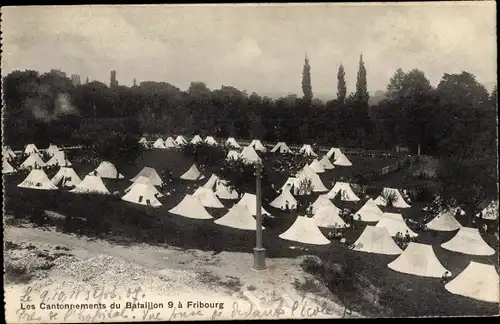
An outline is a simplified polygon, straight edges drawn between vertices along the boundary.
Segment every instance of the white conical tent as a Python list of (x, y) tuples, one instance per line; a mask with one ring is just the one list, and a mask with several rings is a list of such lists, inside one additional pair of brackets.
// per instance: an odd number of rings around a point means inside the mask
[(46, 161), (46, 166), (62, 166), (60, 167), (70, 166), (72, 165), (66, 157), (64, 152), (62, 151), (54, 151), (51, 159), (47, 162)]
[(225, 180), (218, 180), (216, 183), (216, 188), (215, 193), (220, 199), (224, 199), (231, 200), (238, 199), (238, 194), (236, 190), (230, 188)]
[(370, 253), (389, 255), (395, 255), (400, 254), (403, 252), (399, 247), (394, 241), (385, 227), (377, 227), (368, 225), (354, 244), (353, 250), (358, 251)]
[(457, 234), (450, 240), (442, 244), (441, 243), (441, 247), (447, 250), (465, 254), (470, 255), (488, 256), (495, 254), (495, 250), (488, 245), (481, 236), (477, 228), (461, 227)]
[(177, 146), (176, 142), (174, 141), (172, 137), (168, 137), (164, 142), (164, 146), (167, 148), (176, 148)]
[(91, 175), (103, 178), (116, 179), (123, 179), (124, 177), (123, 175), (118, 172), (115, 166), (111, 163), (107, 161), (104, 161), (100, 163), (100, 164), (95, 170), (90, 172), (89, 175)]
[(356, 212), (355, 217), (355, 219), (358, 220), (365, 222), (378, 222), (382, 218), (384, 213), (380, 209), (371, 198)]
[(166, 148), (164, 141), (162, 138), (158, 138), (153, 144), (153, 148), (159, 148), (163, 149)]
[(69, 192), (76, 193), (89, 193), (106, 194), (106, 195), (110, 194), (110, 193), (104, 184), (101, 178), (97, 176), (91, 175), (86, 175), (84, 179)]
[(201, 180), (205, 179), (205, 176), (202, 174), (201, 173), (195, 164), (194, 164), (183, 174), (182, 174), (180, 178), (184, 180), (195, 180), (193, 181)]
[(283, 154), (290, 153), (292, 152), (285, 142), (278, 142), (271, 150), (271, 152), (278, 152)]
[(186, 195), (180, 203), (168, 211), (171, 213), (177, 215), (195, 219), (212, 219), (213, 217), (207, 212), (199, 198), (195, 196), (191, 195)]
[(499, 303), (500, 296), (499, 293), (499, 276), (496, 271), (495, 266), (471, 261), (467, 267), (457, 276), (451, 281), (444, 286), (446, 290), (453, 294), (471, 298), (486, 302), (495, 303)]
[(214, 208), (224, 208), (224, 206), (212, 190), (212, 189), (202, 187), (198, 187), (194, 193), (193, 192), (193, 196), (195, 196), (199, 198), (202, 203), (203, 207)]
[(151, 190), (153, 193), (155, 197), (163, 197), (163, 194), (156, 189), (156, 188), (149, 178), (143, 176), (139, 176), (129, 187), (124, 190), (125, 193), (127, 193), (137, 184), (144, 184), (151, 185)]
[(325, 170), (317, 159), (314, 159), (309, 166), (315, 173), (324, 173), (325, 171)]
[(285, 183), (281, 188), (282, 192), (284, 190), (288, 190), (295, 195), (301, 195), (310, 194), (310, 192), (305, 192), (301, 186), (301, 180), (297, 178), (293, 177), (289, 177)]
[(324, 170), (328, 170), (336, 168), (334, 166), (329, 159), (328, 156), (324, 155), (319, 161), (320, 165), (322, 166)]
[(155, 196), (156, 188), (150, 183), (142, 184), (144, 183), (135, 183), (129, 191), (122, 198), (122, 200), (137, 204), (150, 206), (153, 207), (158, 207), (162, 206), (162, 205)]
[(207, 136), (204, 142), (209, 145), (212, 146), (217, 146), (218, 144), (216, 140), (211, 136)]
[(239, 155), (239, 158), (248, 163), (254, 163), (261, 162), (261, 160), (257, 153), (256, 152), (251, 146), (246, 146)]
[(77, 185), (82, 181), (73, 168), (69, 167), (61, 167), (54, 177), (51, 180), (52, 183), (57, 186), (57, 185), (61, 184), (61, 187), (73, 187)]
[(412, 237), (417, 237), (418, 234), (411, 230), (407, 225), (401, 214), (391, 213), (384, 213), (381, 219), (376, 225), (376, 227), (385, 227), (388, 231), (391, 236), (395, 237), (399, 233), (404, 236), (408, 233)]
[(45, 167), (46, 164), (43, 161), (38, 154), (35, 153), (28, 156), (28, 158), (20, 165), (19, 169), (25, 169), (38, 168)]
[(19, 183), (18, 187), (31, 189), (44, 190), (56, 190), (58, 189), (49, 179), (46, 173), (41, 169), (33, 169), (28, 175), (23, 182)]
[(318, 227), (329, 228), (342, 227), (347, 226), (340, 216), (340, 209), (333, 205), (324, 205), (326, 206), (321, 206), (317, 209), (312, 218), (315, 222)]
[(225, 142), (226, 146), (233, 148), (241, 148), (241, 147), (236, 141), (233, 137), (231, 137)]
[(299, 149), (299, 154), (300, 154), (307, 156), (312, 156), (316, 157), (317, 156), (312, 149), (311, 145), (304, 144), (300, 150)]
[(340, 149), (338, 148), (331, 148), (326, 154), (326, 155), (330, 160), (333, 157), (335, 161), (336, 154), (338, 154), (342, 153)]
[(44, 151), (47, 153), (51, 156), (52, 156), (56, 153), (61, 151), (56, 145), (50, 144), (48, 148)]
[[(255, 219), (250, 212), (246, 206), (235, 205), (229, 209), (229, 210), (225, 215), (214, 222), (219, 225), (245, 230), (256, 230), (257, 224)], [(262, 225), (262, 229), (266, 229), (263, 227)]]
[(239, 153), (237, 151), (231, 150), (227, 153), (226, 160), (238, 160), (239, 158)]
[(383, 188), (382, 192), (374, 201), (377, 205), (382, 206), (387, 206), (388, 202), (388, 200), (387, 202), (388, 197), (394, 197), (393, 199), (392, 206), (396, 208), (408, 208), (412, 207), (408, 204), (406, 202), (402, 196), (398, 189), (390, 188)]
[(10, 164), (7, 160), (8, 159), (3, 159), (2, 164), (2, 174), (10, 174), (15, 172), (16, 171)]
[(24, 154), (30, 155), (32, 154), (39, 153), (39, 151), (37, 147), (33, 144), (29, 144), (25, 146)]
[(249, 146), (250, 147), (251, 147), (256, 151), (266, 152), (267, 151), (265, 147), (260, 141), (261, 140), (252, 140), (252, 141)]
[(163, 182), (161, 178), (155, 169), (150, 167), (145, 167), (133, 178), (129, 180), (132, 182), (136, 182), (137, 179), (142, 176), (143, 177), (148, 178), (153, 185), (158, 186), (162, 185), (164, 183)]
[(491, 220), (495, 220), (498, 219), (499, 213), (498, 201), (491, 201), (490, 204), (481, 211), (481, 213), (476, 214), (476, 218), (482, 216), (483, 219)]
[(190, 143), (193, 144), (198, 144), (203, 142), (202, 138), (198, 135), (195, 135), (191, 141)]
[(335, 158), (333, 164), (337, 166), (352, 166), (352, 164), (349, 160), (342, 152), (339, 151), (335, 153)]
[(410, 242), (403, 253), (395, 260), (387, 265), (392, 270), (399, 272), (418, 276), (440, 278), (447, 272), (449, 272), (441, 263), (436, 256), (432, 246), (420, 243)]
[(307, 244), (322, 245), (326, 245), (330, 243), (330, 242), (322, 233), (318, 227), (313, 219), (303, 216), (298, 216), (297, 218), (290, 228), (283, 233), (278, 236), (285, 240), (294, 241)]
[(147, 144), (147, 139), (145, 137), (141, 137), (141, 139), (137, 142), (140, 144)]
[[(242, 198), (238, 201), (237, 205), (244, 206), (246, 206), (254, 217), (257, 215), (256, 208), (256, 196), (253, 194), (245, 193)], [(267, 214), (272, 215), (268, 212), (261, 206), (261, 215)]]
[(338, 194), (340, 194), (341, 200), (344, 201), (358, 201), (360, 200), (353, 191), (349, 183), (341, 182), (336, 182), (334, 186), (327, 195), (330, 199), (334, 199), (337, 195)]
[(314, 192), (324, 192), (329, 190), (324, 186), (324, 185), (321, 179), (318, 174), (311, 170), (311, 168), (307, 165), (297, 174), (296, 178), (297, 178), (301, 181), (307, 180), (308, 178), (311, 182), (312, 190)]
[(205, 188), (213, 189), (215, 185), (219, 179), (218, 175), (212, 174), (209, 179), (203, 186)]
[(4, 146), (2, 149), (2, 156), (6, 158), (9, 160), (14, 159), (16, 156), (15, 152), (8, 146)]
[(328, 206), (332, 207), (337, 208), (328, 198), (328, 197), (324, 195), (320, 195), (311, 206), (312, 208), (312, 213), (315, 214), (319, 208), (324, 206)]
[(175, 140), (176, 144), (179, 145), (184, 145), (188, 143), (186, 139), (181, 135), (178, 135)]
[(295, 209), (296, 209), (297, 203), (296, 199), (293, 196), (288, 189), (284, 189), (279, 196), (272, 201), (269, 205), (275, 208), (281, 209), (285, 210), (287, 205), (290, 210)]
[(426, 224), (426, 228), (437, 231), (454, 231), (462, 227), (460, 223), (456, 219), (454, 216), (457, 210), (456, 208), (452, 208), (449, 210), (440, 212), (436, 217)]

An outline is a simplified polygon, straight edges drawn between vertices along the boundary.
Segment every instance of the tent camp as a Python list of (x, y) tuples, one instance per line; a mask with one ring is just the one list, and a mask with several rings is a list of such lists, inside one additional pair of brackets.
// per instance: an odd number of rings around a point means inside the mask
[(499, 213), (499, 204), (498, 200), (496, 201), (491, 201), (480, 213), (476, 214), (476, 217), (480, 217), (484, 219), (490, 220), (494, 220), (498, 219)]
[(153, 193), (155, 197), (163, 197), (163, 194), (159, 191), (156, 188), (149, 178), (142, 176), (138, 176), (136, 180), (130, 186), (123, 191), (126, 193), (127, 193), (137, 184), (144, 184), (151, 185), (151, 190)]
[(294, 177), (289, 177), (285, 183), (281, 188), (281, 191), (285, 190), (289, 190), (293, 195), (302, 195), (311, 194), (311, 192), (305, 192), (301, 186), (302, 180), (299, 179)]
[(382, 211), (375, 203), (371, 197), (355, 214), (355, 215), (354, 219), (357, 220), (365, 222), (377, 222), (381, 220), (379, 219), (382, 219), (384, 213)]
[(90, 172), (89, 175), (91, 175), (103, 178), (116, 179), (123, 179), (124, 177), (123, 175), (118, 172), (115, 166), (111, 163), (107, 161), (104, 161), (100, 163), (100, 164), (95, 170)]
[(307, 156), (311, 156), (315, 157), (317, 156), (312, 149), (311, 145), (305, 144), (304, 144), (299, 151), (299, 154)]
[[(256, 200), (256, 196), (253, 194), (245, 193), (242, 198), (238, 201), (237, 205), (244, 206), (246, 206), (254, 217), (257, 213), (256, 205), (257, 201)], [(272, 215), (268, 212), (261, 206), (261, 215), (267, 214), (268, 215)]]
[(205, 179), (205, 176), (202, 174), (201, 173), (195, 164), (194, 164), (183, 174), (182, 174), (180, 178), (184, 180), (192, 180), (194, 181), (201, 180)]
[(212, 174), (209, 179), (203, 186), (205, 188), (213, 189), (216, 183), (219, 178), (217, 175), (213, 174)]
[(158, 148), (165, 149), (166, 147), (163, 139), (162, 138), (158, 138), (153, 144), (153, 148)]
[(450, 208), (452, 209), (442, 211), (435, 217), (429, 222), (426, 225), (427, 228), (432, 230), (439, 231), (454, 231), (462, 227), (460, 223), (456, 219), (454, 216), (456, 214), (457, 208)]
[(495, 266), (471, 261), (467, 267), (457, 276), (451, 281), (444, 286), (446, 290), (453, 294), (462, 296), (486, 302), (498, 304), (500, 299), (499, 290), (499, 276), (496, 271)]
[(272, 201), (269, 205), (275, 208), (285, 210), (287, 205), (290, 210), (296, 209), (297, 203), (296, 199), (293, 196), (288, 189), (284, 189), (279, 196)]
[(239, 158), (239, 153), (237, 151), (231, 150), (227, 153), (226, 160), (238, 160)]
[(15, 173), (16, 171), (10, 164), (5, 157), (2, 162), (2, 174), (8, 174)]
[(278, 142), (271, 150), (272, 153), (276, 152), (284, 154), (291, 153), (293, 153), (292, 152), (285, 142)]
[(315, 222), (318, 227), (328, 228), (332, 228), (339, 227), (341, 228), (347, 225), (340, 216), (341, 210), (333, 205), (325, 205), (319, 207), (314, 214), (312, 218)]
[(326, 155), (330, 160), (333, 156), (334, 160), (335, 160), (335, 159), (338, 153), (339, 154), (343, 154), (339, 148), (331, 148), (326, 154)]
[(39, 153), (39, 151), (37, 147), (33, 144), (29, 144), (25, 146), (24, 154), (29, 155), (36, 153)]
[(70, 166), (72, 165), (66, 157), (64, 152), (62, 151), (54, 151), (54, 152), (51, 158), (47, 163), (46, 161), (46, 166), (62, 166), (60, 167), (66, 166)]
[(156, 189), (151, 183), (135, 183), (132, 187), (122, 198), (122, 200), (133, 203), (143, 205), (154, 207), (158, 207), (162, 206), (155, 195)]
[(84, 179), (69, 192), (76, 193), (92, 193), (105, 194), (109, 195), (110, 193), (104, 184), (101, 178), (97, 176), (91, 175), (86, 175)]
[[(235, 205), (230, 208), (228, 212), (223, 216), (214, 222), (219, 225), (230, 227), (243, 230), (256, 230), (257, 224), (255, 219), (250, 212), (246, 206)], [(262, 229), (266, 229), (263, 227), (262, 225)]]
[(335, 197), (339, 194), (342, 201), (358, 201), (360, 200), (353, 191), (349, 183), (341, 182), (336, 182), (334, 186), (327, 195), (331, 199), (335, 199)]
[(336, 166), (352, 166), (352, 164), (349, 160), (342, 152), (338, 151), (335, 155), (335, 158), (333, 164)]
[(377, 227), (368, 225), (354, 244), (353, 250), (358, 251), (370, 253), (389, 255), (395, 255), (400, 254), (403, 252), (391, 237), (389, 233), (386, 228), (382, 227)]
[(261, 140), (257, 140), (253, 139), (249, 146), (250, 147), (252, 147), (255, 151), (266, 152), (267, 150), (264, 145), (259, 141)]
[(80, 183), (82, 181), (73, 168), (69, 167), (61, 167), (54, 177), (50, 180), (56, 186), (60, 184), (62, 188), (63, 187), (74, 187)]
[(489, 256), (495, 254), (495, 250), (488, 245), (484, 240), (480, 234), (477, 228), (461, 227), (455, 236), (450, 240), (442, 244), (441, 243), (441, 247), (447, 250), (465, 254), (470, 255)]
[(41, 169), (33, 169), (24, 180), (19, 185), (18, 183), (18, 187), (31, 189), (44, 190), (56, 190), (58, 189), (49, 179), (46, 173)]
[(154, 168), (148, 167), (144, 167), (136, 176), (129, 180), (132, 182), (136, 182), (137, 179), (142, 176), (143, 177), (148, 178), (153, 185), (158, 186), (162, 185), (163, 181)]
[(181, 135), (178, 135), (175, 140), (176, 144), (181, 146), (182, 145), (186, 145), (188, 143), (186, 139)]
[(307, 244), (322, 245), (326, 245), (330, 243), (330, 242), (322, 233), (318, 227), (313, 219), (303, 216), (298, 216), (297, 218), (290, 228), (289, 228), (283, 233), (278, 236), (285, 240), (294, 241)]
[(326, 195), (320, 195), (311, 206), (312, 210), (313, 215), (314, 214), (318, 211), (320, 207), (325, 206), (329, 206), (333, 208), (337, 208)]
[(448, 271), (441, 263), (435, 255), (432, 245), (421, 244), (421, 243), (410, 242), (403, 253), (396, 259), (392, 262), (388, 264), (388, 267), (393, 270), (399, 272), (424, 277), (429, 277), (440, 278)]
[(325, 170), (321, 164), (317, 159), (314, 159), (309, 165), (310, 168), (316, 173), (324, 173), (325, 171)]
[(195, 219), (212, 219), (213, 217), (207, 212), (199, 198), (195, 196), (191, 195), (186, 195), (180, 203), (168, 211), (171, 213), (177, 215)]
[(235, 189), (231, 189), (225, 180), (218, 180), (216, 183), (216, 187), (215, 194), (221, 199), (233, 200), (238, 199), (238, 194), (236, 190)]
[(251, 146), (246, 146), (248, 147), (244, 147), (242, 151), (239, 155), (239, 158), (248, 163), (254, 163), (261, 162), (261, 160), (257, 153), (256, 152)]
[(242, 147), (236, 142), (236, 140), (232, 137), (230, 137), (225, 143), (225, 145), (232, 148), (236, 148), (237, 149)]
[(376, 227), (385, 227), (391, 236), (394, 237), (399, 233), (403, 236), (405, 236), (407, 232), (411, 237), (416, 237), (419, 235), (411, 230), (407, 225), (401, 214), (391, 213), (384, 213), (381, 219), (376, 225)]
[(225, 206), (223, 205), (215, 194), (211, 189), (203, 187), (198, 187), (194, 193), (193, 192), (193, 196), (195, 196), (199, 198), (201, 202), (204, 207), (213, 208), (224, 208)]
[(217, 146), (218, 144), (216, 140), (211, 136), (207, 136), (204, 142), (209, 145), (212, 146)]
[(392, 200), (392, 206), (396, 208), (408, 208), (412, 207), (408, 204), (406, 202), (398, 189), (390, 188), (383, 188), (383, 189), (380, 195), (374, 200), (377, 205), (382, 206), (387, 206), (388, 204), (388, 200)]
[(308, 179), (311, 181), (312, 191), (315, 192), (324, 192), (328, 191), (328, 190), (324, 185), (321, 179), (318, 174), (316, 174), (307, 164), (296, 176), (300, 181), (304, 181), (304, 180)]
[(331, 162), (328, 157), (328, 156), (324, 155), (319, 161), (319, 162), (325, 171), (326, 170), (334, 169), (335, 167)]
[(56, 153), (58, 152), (62, 152), (56, 145), (50, 144), (48, 148), (44, 151), (51, 156), (52, 156)]
[(20, 165), (19, 169), (25, 169), (42, 168), (46, 166), (45, 162), (41, 159), (39, 155), (35, 153), (28, 156), (28, 158)]
[(172, 137), (168, 137), (164, 142), (164, 146), (167, 148), (176, 148), (177, 146), (176, 142), (174, 140)]
[(8, 146), (4, 146), (2, 149), (2, 157), (5, 157), (9, 162), (12, 158), (13, 160), (16, 156), (15, 152)]

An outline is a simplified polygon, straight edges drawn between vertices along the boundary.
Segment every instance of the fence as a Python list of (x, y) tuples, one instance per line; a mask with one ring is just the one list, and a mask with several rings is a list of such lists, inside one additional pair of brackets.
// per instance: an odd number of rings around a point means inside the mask
[(381, 177), (398, 171), (405, 168), (409, 167), (415, 163), (417, 163), (420, 159), (418, 155), (414, 156), (410, 156), (399, 160), (395, 163), (384, 167), (378, 170), (372, 171), (357, 175), (356, 178), (360, 180), (375, 180)]

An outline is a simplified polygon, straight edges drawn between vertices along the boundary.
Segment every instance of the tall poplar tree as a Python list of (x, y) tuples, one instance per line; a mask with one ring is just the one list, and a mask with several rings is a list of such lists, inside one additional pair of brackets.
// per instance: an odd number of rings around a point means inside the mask
[(312, 87), (311, 82), (311, 77), (309, 61), (306, 54), (303, 70), (302, 79), (302, 88), (304, 96), (304, 100), (308, 103), (310, 103), (313, 97)]
[(345, 102), (347, 89), (346, 87), (345, 74), (344, 68), (342, 64), (340, 64), (337, 75), (337, 81), (338, 79), (337, 88), (337, 98), (339, 102), (343, 104)]
[(366, 69), (363, 60), (362, 53), (360, 56), (358, 74), (357, 73), (356, 91), (355, 96), (356, 100), (367, 104), (369, 99), (369, 95), (367, 89), (367, 82)]

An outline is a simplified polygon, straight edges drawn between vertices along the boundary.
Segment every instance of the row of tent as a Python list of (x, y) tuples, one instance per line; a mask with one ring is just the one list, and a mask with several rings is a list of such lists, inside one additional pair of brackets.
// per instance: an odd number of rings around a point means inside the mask
[[(52, 166), (71, 166), (72, 164), (67, 158), (64, 151), (60, 150), (57, 146), (51, 144), (48, 149), (44, 150), (50, 157), (47, 162), (43, 161), (40, 150), (38, 150), (34, 144), (28, 144), (24, 152), (27, 157), (23, 163), (17, 168), (20, 170), (28, 170), (34, 168), (38, 168)], [(6, 174), (14, 173), (18, 170), (9, 163), (17, 157), (13, 150), (8, 147), (4, 147), (2, 150), (2, 173)]]

